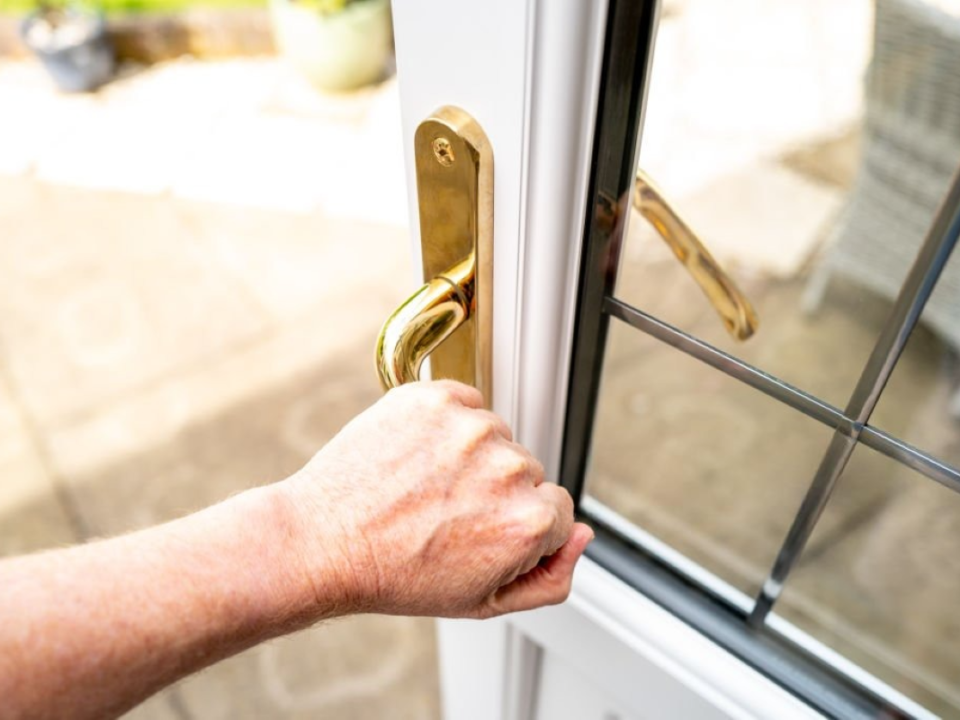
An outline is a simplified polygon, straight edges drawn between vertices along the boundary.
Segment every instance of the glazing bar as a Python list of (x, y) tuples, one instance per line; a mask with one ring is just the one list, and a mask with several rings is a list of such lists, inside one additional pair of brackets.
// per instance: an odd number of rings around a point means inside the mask
[(604, 302), (604, 311), (614, 317), (738, 380), (831, 427), (843, 427), (851, 424), (840, 410), (793, 386), (748, 364), (737, 358), (708, 344), (615, 298), (607, 297)]
[(909, 272), (887, 321), (868, 360), (844, 414), (853, 421), (852, 428), (838, 429), (827, 450), (775, 561), (770, 574), (762, 587), (749, 620), (754, 627), (762, 624), (782, 591), (783, 585), (805, 546), (883, 390), (960, 235), (960, 171), (954, 177), (914, 263)]

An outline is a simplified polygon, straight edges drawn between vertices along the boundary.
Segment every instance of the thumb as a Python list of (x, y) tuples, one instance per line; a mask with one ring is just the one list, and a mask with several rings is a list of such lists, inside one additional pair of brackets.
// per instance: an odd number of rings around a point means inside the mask
[(575, 523), (567, 540), (554, 554), (544, 559), (534, 568), (498, 590), (488, 600), (486, 614), (495, 615), (537, 608), (542, 606), (558, 604), (566, 600), (570, 592), (574, 568), (586, 547), (594, 538), (594, 532), (587, 524)]

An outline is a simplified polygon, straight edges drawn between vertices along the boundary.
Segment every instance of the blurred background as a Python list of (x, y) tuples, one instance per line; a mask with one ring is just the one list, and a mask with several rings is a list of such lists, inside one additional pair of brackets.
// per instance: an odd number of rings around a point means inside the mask
[[(299, 468), (341, 425), (381, 395), (372, 362), (373, 341), (382, 321), (411, 288), (405, 183), (389, 4), (382, 0), (349, 3), (293, 2), (139, 0), (104, 3), (106, 28), (90, 6), (37, 8), (28, 1), (0, 0), (0, 550), (12, 554), (114, 534), (178, 516), (249, 487), (279, 479)], [(246, 652), (161, 694), (130, 714), (132, 718), (167, 720), (230, 718), (438, 718), (434, 625), (428, 620), (364, 617), (340, 621)], [(24, 17), (33, 11), (44, 28), (23, 30)]]
[[(348, 419), (380, 396), (370, 354), (380, 322), (411, 289), (403, 152), (388, 0), (115, 0), (67, 5), (0, 0), (0, 553), (13, 554), (109, 535), (169, 519), (296, 470)], [(617, 288), (618, 296), (835, 405), (844, 406), (960, 156), (960, 6), (947, 0), (665, 0), (640, 161), (757, 305), (760, 333), (744, 346), (727, 339), (710, 305), (639, 216), (631, 224)], [(613, 327), (586, 490), (604, 503), (746, 593), (757, 591), (815, 470), (831, 431), (647, 338)], [(935, 710), (960, 712), (960, 626), (953, 608), (960, 589), (960, 501), (908, 468), (860, 447), (777, 610), (818, 638)], [(363, 617), (336, 622), (252, 650), (174, 686), (129, 715), (135, 718), (438, 718), (438, 675), (431, 620)], [(871, 422), (953, 466), (960, 466), (960, 259), (953, 258)]]

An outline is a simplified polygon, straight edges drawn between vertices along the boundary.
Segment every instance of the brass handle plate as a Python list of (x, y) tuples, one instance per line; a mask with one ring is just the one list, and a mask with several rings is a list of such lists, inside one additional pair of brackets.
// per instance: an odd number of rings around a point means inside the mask
[(697, 283), (721, 318), (729, 334), (736, 339), (742, 341), (752, 336), (759, 325), (759, 320), (752, 304), (712, 256), (700, 240), (665, 198), (651, 178), (643, 170), (638, 170), (635, 183), (634, 206), (650, 223)]
[(414, 140), (423, 273), (428, 281), (390, 316), (381, 330), (376, 347), (376, 367), (384, 390), (418, 379), (422, 362), (429, 354), (433, 378), (452, 378), (478, 387), (489, 402), (491, 392), (493, 256), (493, 159), (489, 141), (478, 123), (463, 110), (446, 105), (419, 124)]

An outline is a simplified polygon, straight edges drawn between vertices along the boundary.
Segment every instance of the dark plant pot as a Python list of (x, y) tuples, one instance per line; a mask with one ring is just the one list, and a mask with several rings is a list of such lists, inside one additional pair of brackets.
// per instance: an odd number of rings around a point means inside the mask
[(83, 15), (73, 16), (66, 23), (75, 22), (79, 25), (67, 40), (54, 34), (38, 39), (42, 33), (36, 32), (35, 25), (43, 20), (34, 13), (26, 18), (21, 27), (21, 34), (25, 43), (42, 62), (60, 90), (67, 92), (84, 92), (94, 90), (109, 80), (113, 75), (115, 63), (113, 48), (106, 30), (106, 23), (102, 17)]

